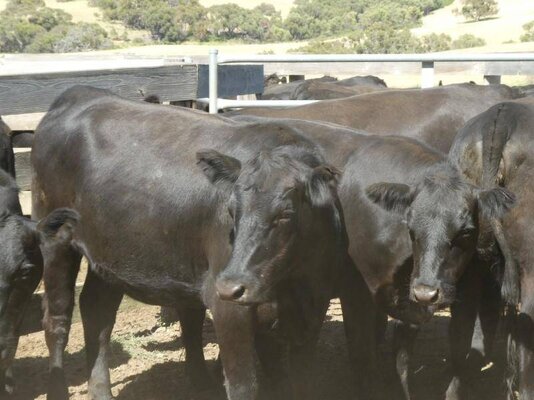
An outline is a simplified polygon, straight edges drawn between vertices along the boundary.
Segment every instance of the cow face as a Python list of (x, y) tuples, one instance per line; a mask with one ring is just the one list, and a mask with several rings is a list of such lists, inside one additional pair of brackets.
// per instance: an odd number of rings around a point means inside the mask
[(20, 327), (24, 313), (33, 293), (41, 278), (43, 270), (43, 261), (39, 245), (46, 240), (57, 240), (60, 231), (63, 236), (69, 232), (64, 225), (73, 226), (77, 220), (77, 215), (71, 210), (61, 209), (55, 211), (38, 224), (19, 215), (6, 212), (0, 214), (0, 351), (0, 379), (6, 382), (0, 390), (4, 389), (8, 392), (12, 391), (11, 382), (7, 381), (5, 376), (14, 358), (17, 346)]
[(410, 299), (436, 309), (450, 304), (454, 301), (456, 284), (474, 254), (478, 233), (478, 221), (479, 213), (492, 218), (500, 218), (514, 204), (514, 195), (502, 188), (481, 190), (464, 181), (454, 167), (447, 164), (439, 164), (416, 186), (392, 183), (380, 183), (369, 186), (366, 192), (371, 201), (392, 212), (400, 213), (404, 218), (411, 238), (414, 264), (410, 287)]
[(276, 288), (276, 284), (289, 275), (294, 267), (299, 246), (306, 241), (307, 235), (319, 225), (328, 223), (324, 211), (336, 205), (336, 179), (337, 173), (333, 168), (315, 163), (315, 167), (311, 167), (306, 163), (298, 161), (283, 151), (263, 152), (242, 167), (239, 160), (211, 151), (197, 153), (200, 166), (211, 181), (226, 193), (228, 199), (227, 206), (233, 221), (233, 228), (229, 235), (232, 246), (231, 257), (225, 269), (220, 273), (216, 282), (216, 288), (220, 298), (245, 304), (261, 303), (272, 300)]

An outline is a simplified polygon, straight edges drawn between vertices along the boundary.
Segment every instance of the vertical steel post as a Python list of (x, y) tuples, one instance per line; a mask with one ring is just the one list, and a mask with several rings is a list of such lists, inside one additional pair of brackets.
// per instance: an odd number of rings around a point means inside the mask
[(434, 86), (434, 62), (432, 61), (423, 61), (422, 63), (421, 76), (421, 88), (429, 88)]
[(218, 114), (218, 49), (210, 49), (209, 56), (209, 114)]

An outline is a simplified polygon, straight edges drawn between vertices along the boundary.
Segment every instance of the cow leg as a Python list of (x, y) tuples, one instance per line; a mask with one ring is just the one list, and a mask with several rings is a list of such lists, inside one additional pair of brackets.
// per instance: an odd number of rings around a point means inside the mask
[(420, 329), (419, 326), (397, 320), (394, 321), (393, 336), (393, 342), (397, 373), (401, 384), (405, 399), (410, 399), (409, 382), (409, 365), (410, 357), (412, 353), (415, 340)]
[(63, 357), (69, 334), (74, 303), (74, 296), (75, 282), (81, 259), (81, 255), (68, 245), (55, 244), (42, 247), (44, 262), (44, 271), (43, 275), (46, 294), (43, 301), (44, 312), (43, 327), (44, 325), (46, 343), (49, 350), (50, 358), (49, 365), (48, 400), (65, 400), (69, 398), (68, 388), (65, 379), (63, 367)]
[(293, 390), (293, 398), (300, 400), (313, 399), (317, 398), (314, 389), (314, 381), (312, 373), (315, 365), (315, 360), (316, 346), (318, 337), (318, 333), (313, 332), (309, 338), (303, 343), (294, 343), (290, 345), (289, 352), (289, 373)]
[(214, 385), (213, 381), (209, 374), (204, 357), (202, 337), (203, 327), (206, 311), (205, 307), (192, 308), (184, 307), (177, 308), (180, 322), (182, 339), (186, 352), (186, 372), (195, 391), (202, 391), (208, 389), (212, 389)]
[(491, 360), (495, 339), (499, 323), (502, 307), (502, 302), (500, 290), (500, 286), (487, 266), (484, 266), (485, 270), (482, 282), (481, 293), (481, 300), (479, 304), (479, 315), (477, 325), (480, 324), (480, 328), (482, 335), (482, 342), (477, 346), (472, 344), (472, 348), (477, 349), (480, 353), (484, 364), (488, 364)]
[(226, 391), (229, 400), (255, 400), (259, 397), (258, 374), (258, 361), (255, 346), (255, 328), (252, 310), (248, 307), (230, 303), (215, 299), (210, 306), (212, 312), (214, 325), (220, 350), (220, 355), (224, 371)]
[(380, 386), (380, 376), (377, 359), (377, 340), (381, 340), (385, 333), (387, 322), (387, 315), (378, 312), (371, 294), (360, 273), (352, 266), (341, 283), (340, 300), (342, 308), (344, 326), (351, 366), (354, 370), (354, 375), (357, 387), (357, 392), (362, 398), (369, 399), (379, 397), (382, 390)]
[(80, 310), (84, 329), (88, 374), (89, 372), (88, 388), (89, 400), (108, 400), (112, 399), (108, 360), (110, 338), (116, 316), (117, 311), (123, 296), (122, 292), (110, 286), (89, 269), (80, 298)]
[(468, 377), (468, 364), (467, 359), (470, 351), (473, 334), (477, 317), (477, 305), (479, 298), (476, 293), (468, 293), (465, 291), (459, 295), (460, 301), (451, 305), (451, 321), (449, 327), (449, 334), (451, 354), (451, 360), (453, 376), (446, 393), (446, 400), (457, 400), (466, 398), (467, 394), (467, 390), (466, 381)]
[(13, 378), (12, 367), (10, 366), (0, 372), (0, 398), (8, 397), (9, 395), (13, 394), (14, 390), (14, 382)]
[(259, 333), (256, 338), (256, 347), (263, 371), (267, 379), (267, 385), (269, 393), (267, 398), (278, 399), (284, 399), (291, 398), (291, 383), (289, 379), (288, 372), (284, 362), (287, 347), (269, 333)]

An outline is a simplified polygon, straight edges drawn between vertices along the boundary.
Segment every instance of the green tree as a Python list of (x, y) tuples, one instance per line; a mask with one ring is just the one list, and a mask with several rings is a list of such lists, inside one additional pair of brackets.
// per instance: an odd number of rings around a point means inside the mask
[(359, 21), (361, 29), (371, 29), (376, 28), (377, 25), (395, 29), (404, 29), (413, 27), (419, 25), (422, 15), (422, 11), (417, 7), (410, 5), (400, 6), (393, 2), (383, 2), (369, 8), (360, 16)]
[(26, 47), (33, 41), (35, 37), (47, 31), (42, 27), (23, 20), (10, 18), (0, 18), (0, 52), (9, 53), (19, 53), (24, 51)]
[(62, 40), (67, 34), (70, 27), (69, 25), (60, 25), (53, 28), (52, 30), (43, 32), (34, 38), (34, 40), (25, 48), (25, 52), (32, 53), (52, 53), (56, 52), (56, 44)]
[(498, 14), (499, 9), (496, 0), (464, 0), (463, 5), (461, 9), (461, 13), (466, 19), (470, 20), (479, 21), (494, 15)]
[(523, 25), (523, 28), (525, 32), (526, 33), (522, 34), (520, 38), (521, 42), (529, 42), (534, 41), (534, 21), (529, 22)]

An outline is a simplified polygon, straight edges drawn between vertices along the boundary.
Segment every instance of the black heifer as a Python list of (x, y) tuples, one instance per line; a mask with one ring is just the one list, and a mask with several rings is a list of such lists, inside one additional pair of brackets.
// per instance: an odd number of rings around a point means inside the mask
[(5, 122), (0, 118), (0, 169), (1, 169), (7, 172), (13, 177), (15, 177), (15, 163), (12, 142), (11, 134), (11, 130)]
[[(472, 260), (478, 231), (477, 220), (480, 212), (499, 213), (507, 209), (511, 201), (506, 192), (495, 190), (484, 191), (468, 183), (454, 165), (446, 161), (446, 156), (421, 143), (408, 138), (367, 136), (354, 131), (329, 124), (292, 120), (278, 120), (278, 123), (292, 126), (319, 146), (327, 161), (345, 172), (338, 189), (345, 215), (349, 242), (349, 253), (355, 265), (363, 275), (382, 310), (397, 319), (394, 331), (394, 340), (398, 371), (405, 393), (408, 398), (408, 364), (410, 352), (420, 324), (429, 319), (436, 309), (450, 305), (452, 309), (451, 341), (454, 378), (447, 395), (449, 399), (459, 398), (465, 387), (460, 380), (468, 369), (465, 361), (471, 342), (474, 319), (479, 312), (484, 328), (484, 341), (481, 352), (489, 352), (497, 318), (493, 315), (499, 304), (489, 297), (482, 281), (488, 279), (480, 260)], [(275, 124), (277, 120), (246, 116), (233, 117), (242, 121)]]
[(22, 216), (18, 195), (18, 189), (13, 178), (4, 171), (0, 169), (0, 346), (0, 394), (11, 393), (14, 385), (11, 368), (18, 344), (19, 333), (25, 310), (37, 285), (41, 279), (43, 268), (43, 264), (40, 245), (49, 246), (58, 245), (69, 236), (77, 221), (77, 215), (74, 211), (65, 209), (54, 211), (38, 224)]
[[(45, 329), (51, 357), (49, 399), (64, 399), (69, 397), (63, 371), (63, 352), (67, 341), (73, 304), (74, 283), (82, 253), (88, 257), (90, 267), (80, 300), (88, 361), (90, 398), (101, 400), (111, 398), (108, 364), (108, 347), (117, 309), (124, 293), (142, 301), (178, 308), (186, 352), (186, 368), (195, 386), (206, 386), (209, 380), (203, 357), (201, 335), (206, 306), (211, 309), (226, 379), (226, 390), (230, 399), (256, 399), (260, 375), (255, 363), (258, 358), (268, 376), (285, 376), (278, 355), (289, 347), (290, 375), (294, 396), (308, 399), (311, 382), (306, 373), (313, 364), (309, 359), (330, 299), (336, 295), (339, 280), (343, 283), (341, 292), (351, 347), (366, 367), (361, 369), (363, 384), (369, 384), (373, 370), (372, 303), (362, 280), (344, 278), (346, 261), (346, 233), (336, 192), (337, 170), (324, 164), (316, 147), (290, 127), (275, 125), (248, 125), (186, 109), (169, 108), (124, 100), (105, 91), (77, 86), (58, 97), (38, 128), (32, 154), (34, 211), (38, 216), (57, 206), (70, 206), (79, 211), (83, 222), (76, 231), (75, 245), (46, 253), (44, 280), (47, 295)], [(287, 339), (279, 349), (277, 330)], [(257, 326), (278, 327), (264, 334)], [(281, 382), (277, 398), (285, 391)]]
[(509, 379), (509, 397), (513, 399), (515, 387), (514, 379), (519, 378), (519, 395), (521, 400), (534, 399), (534, 201), (534, 193), (532, 183), (534, 179), (534, 101), (529, 98), (523, 100), (498, 104), (468, 122), (459, 133), (451, 150), (450, 157), (468, 181), (485, 188), (502, 187), (501, 191), (510, 190), (517, 195), (517, 205), (501, 220), (499, 214), (489, 213), (483, 221), (482, 227), (495, 234), (495, 240), (492, 235), (477, 246), (479, 253), (492, 264), (503, 262), (505, 269), (502, 291), (504, 299), (513, 307), (508, 312), (514, 314), (516, 306), (518, 313), (514, 318), (509, 346), (509, 361), (512, 373)]
[(228, 114), (252, 115), (276, 118), (294, 118), (298, 119), (330, 122), (381, 135), (402, 135), (420, 140), (443, 152), (448, 152), (458, 130), (471, 118), (484, 111), (496, 103), (516, 98), (520, 95), (505, 85), (480, 86), (468, 84), (460, 84), (426, 89), (400, 90), (385, 90), (341, 99), (327, 100), (302, 106), (281, 109), (263, 108), (251, 108), (229, 113)]
[[(407, 376), (408, 356), (419, 324), (429, 318), (435, 310), (450, 305), (453, 315), (451, 326), (451, 348), (453, 365), (456, 376), (449, 388), (447, 395), (449, 399), (460, 398), (465, 388), (461, 386), (466, 357), (471, 343), (472, 328), (463, 326), (462, 314), (474, 310), (473, 323), (479, 300), (473, 290), (478, 280), (476, 267), (471, 266), (478, 234), (478, 215), (502, 216), (513, 203), (513, 196), (501, 189), (481, 189), (465, 181), (456, 167), (439, 154), (417, 144), (391, 138), (386, 141), (377, 140), (355, 153), (345, 172), (340, 191), (347, 220), (347, 228), (350, 240), (350, 253), (381, 305), (388, 313), (403, 322), (396, 325), (397, 365), (403, 384), (405, 395), (409, 397)], [(348, 195), (355, 203), (353, 207), (344, 207)], [(368, 199), (389, 212), (380, 213)], [(358, 226), (366, 226), (368, 230), (365, 234)], [(355, 175), (354, 171), (367, 171), (367, 173)]]

